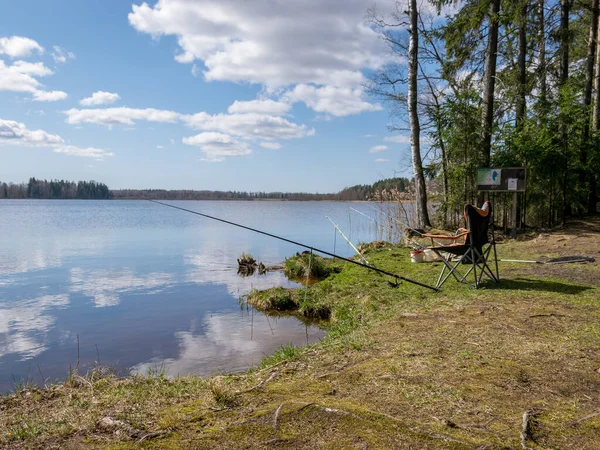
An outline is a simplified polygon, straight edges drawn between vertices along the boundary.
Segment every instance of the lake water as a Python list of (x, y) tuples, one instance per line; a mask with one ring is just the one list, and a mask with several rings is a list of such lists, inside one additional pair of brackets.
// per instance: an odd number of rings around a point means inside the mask
[[(150, 369), (161, 369), (171, 376), (244, 370), (259, 363), (263, 357), (290, 343), (299, 346), (319, 340), (325, 334), (322, 330), (289, 317), (275, 319), (239, 305), (239, 297), (251, 289), (293, 285), (278, 271), (244, 278), (238, 276), (236, 259), (243, 252), (248, 252), (267, 265), (279, 263), (303, 248), (245, 230), (146, 201), (90, 201), (0, 200), (0, 393), (10, 390), (17, 381), (29, 378), (39, 385), (43, 379), (63, 380), (77, 360), (77, 340), (79, 335), (80, 367), (83, 371), (93, 367), (99, 356), (100, 364), (115, 367), (120, 372), (146, 373)], [(354, 252), (324, 216), (330, 216), (354, 243), (371, 241), (379, 237), (373, 222), (355, 210), (374, 218), (374, 205), (368, 203), (243, 201), (170, 201), (171, 204), (254, 227), (345, 256)]]

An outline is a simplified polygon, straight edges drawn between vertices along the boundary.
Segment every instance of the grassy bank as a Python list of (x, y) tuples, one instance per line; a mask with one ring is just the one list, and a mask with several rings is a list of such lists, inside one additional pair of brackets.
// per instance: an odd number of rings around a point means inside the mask
[[(0, 448), (75, 448), (83, 446), (117, 448), (456, 448), (557, 448), (600, 449), (600, 263), (595, 264), (551, 266), (501, 263), (501, 282), (476, 291), (450, 280), (439, 294), (405, 283), (394, 289), (387, 278), (352, 265), (342, 265), (341, 271), (333, 271), (323, 280), (292, 292), (280, 289), (254, 293), (247, 299), (259, 307), (316, 318), (330, 331), (326, 340), (305, 349), (286, 347), (264, 360), (261, 367), (247, 373), (206, 378), (186, 377), (170, 380), (159, 374), (122, 380), (102, 372), (73, 377), (66, 383), (42, 389), (24, 387), (12, 395), (0, 398)], [(576, 254), (600, 257), (600, 220), (575, 224), (560, 233), (532, 235), (527, 239), (498, 246), (500, 256), (519, 259)], [(438, 264), (410, 264), (407, 249), (387, 246), (370, 250), (367, 257), (375, 266), (424, 282), (433, 283), (440, 268)], [(523, 415), (528, 426), (523, 434)]]

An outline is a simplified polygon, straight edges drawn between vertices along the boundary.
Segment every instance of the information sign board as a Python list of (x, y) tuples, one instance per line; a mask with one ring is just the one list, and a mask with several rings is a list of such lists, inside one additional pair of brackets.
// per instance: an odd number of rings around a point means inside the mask
[(524, 192), (526, 188), (526, 168), (522, 167), (515, 167), (511, 168), (479, 168), (477, 174), (477, 190), (482, 191), (499, 191)]

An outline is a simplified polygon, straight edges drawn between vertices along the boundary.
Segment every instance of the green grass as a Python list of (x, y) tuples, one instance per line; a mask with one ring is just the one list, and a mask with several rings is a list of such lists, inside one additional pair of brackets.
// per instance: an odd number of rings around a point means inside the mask
[(315, 254), (303, 253), (286, 259), (284, 265), (284, 273), (288, 278), (296, 280), (304, 280), (307, 278), (314, 280), (320, 280), (324, 279), (334, 272), (338, 266), (333, 260), (329, 260)]

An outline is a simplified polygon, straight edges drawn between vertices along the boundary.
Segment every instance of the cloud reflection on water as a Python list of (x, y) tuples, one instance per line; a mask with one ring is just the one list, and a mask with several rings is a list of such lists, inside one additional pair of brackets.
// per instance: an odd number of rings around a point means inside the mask
[(47, 342), (46, 335), (55, 322), (55, 318), (47, 313), (50, 309), (55, 308), (66, 307), (69, 303), (69, 297), (66, 293), (59, 295), (45, 295), (32, 299), (10, 303), (10, 307), (6, 304), (0, 304), (0, 357), (13, 353), (19, 354), (20, 360), (26, 360), (37, 356), (47, 349)]
[(206, 375), (217, 373), (243, 370), (259, 364), (266, 355), (271, 354), (282, 346), (292, 343), (296, 346), (304, 345), (315, 342), (325, 335), (323, 331), (315, 327), (308, 327), (293, 318), (270, 318), (260, 313), (249, 310), (207, 316), (199, 328), (192, 321), (189, 331), (181, 331), (174, 334), (179, 346), (179, 355), (175, 358), (165, 358), (157, 357), (133, 367), (132, 372), (144, 375), (157, 369), (164, 370), (167, 375), (172, 377), (191, 374)]
[(131, 269), (125, 268), (120, 268), (93, 270), (78, 268), (72, 268), (70, 272), (71, 280), (70, 292), (79, 293), (92, 298), (96, 307), (102, 307), (115, 306), (119, 304), (121, 295), (127, 293), (132, 293), (136, 291), (143, 291), (148, 294), (157, 293), (176, 282), (173, 274), (158, 272), (154, 272), (143, 275), (136, 275)]
[(15, 274), (23, 274), (28, 272), (47, 269), (64, 265), (65, 259), (75, 256), (88, 256), (101, 255), (103, 250), (108, 244), (100, 239), (92, 239), (81, 236), (67, 238), (62, 240), (57, 239), (49, 240), (46, 238), (36, 238), (35, 236), (25, 241), (19, 241), (19, 246), (5, 248), (0, 259), (0, 275)]

